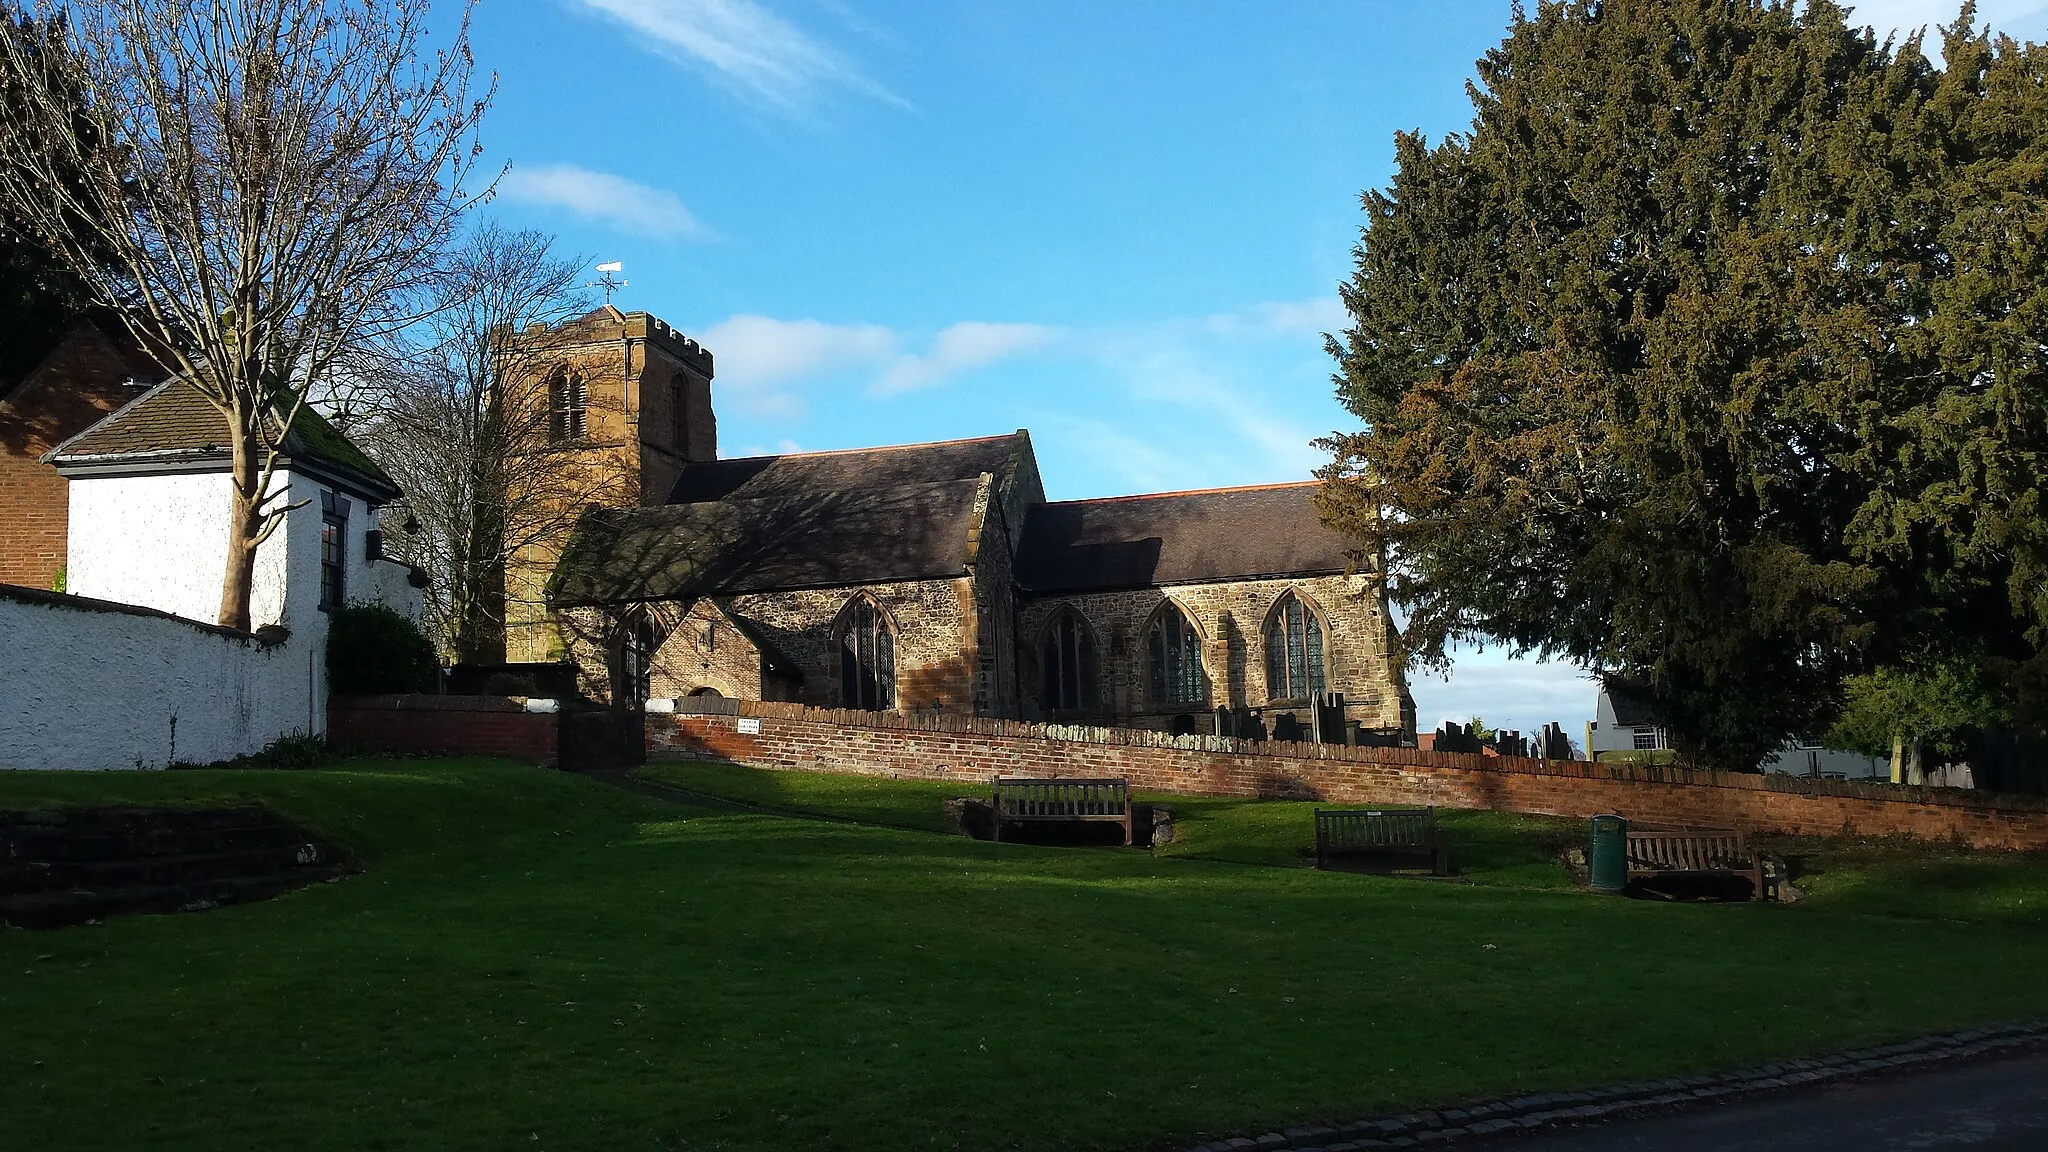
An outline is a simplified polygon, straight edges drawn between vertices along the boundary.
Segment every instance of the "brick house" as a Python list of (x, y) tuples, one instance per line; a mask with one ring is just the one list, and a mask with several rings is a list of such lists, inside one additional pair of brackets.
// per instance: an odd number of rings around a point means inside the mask
[(55, 467), (41, 459), (45, 453), (132, 400), (165, 376), (161, 367), (115, 328), (85, 318), (74, 323), (36, 366), (18, 381), (0, 381), (0, 526), (0, 583), (47, 590), (57, 586), (66, 564), (69, 512), (68, 483)]
[(1219, 706), (1305, 718), (1314, 698), (1342, 693), (1346, 718), (1368, 729), (1412, 735), (1414, 722), (1376, 569), (1313, 513), (1313, 482), (1048, 503), (1028, 432), (938, 443), (718, 460), (710, 398), (711, 354), (646, 314), (605, 310), (575, 322), (596, 335), (570, 359), (558, 431), (581, 425), (594, 453), (614, 462), (627, 444), (640, 462), (619, 490), (639, 497), (569, 517), (576, 527), (508, 573), (508, 635), (530, 637), (520, 658), (567, 655), (582, 668), (592, 695), (640, 701), (705, 694), (872, 710), (960, 714), (1196, 732), (1212, 731)]

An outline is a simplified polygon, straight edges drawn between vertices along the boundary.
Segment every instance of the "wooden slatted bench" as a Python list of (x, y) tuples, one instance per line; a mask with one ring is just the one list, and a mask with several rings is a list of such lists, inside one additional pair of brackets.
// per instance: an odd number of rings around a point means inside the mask
[(1127, 779), (998, 778), (993, 785), (994, 838), (1001, 841), (1004, 825), (1035, 822), (1120, 822), (1126, 846), (1134, 841), (1133, 809)]
[(1765, 872), (1761, 856), (1747, 846), (1743, 832), (1731, 830), (1701, 829), (1640, 829), (1632, 826), (1627, 832), (1626, 849), (1628, 878), (1693, 875), (1705, 875), (1747, 878), (1751, 884), (1752, 900), (1766, 899)]
[(1349, 853), (1425, 854), (1435, 875), (1446, 875), (1448, 863), (1432, 807), (1405, 809), (1314, 810), (1316, 868), (1327, 871), (1330, 856)]

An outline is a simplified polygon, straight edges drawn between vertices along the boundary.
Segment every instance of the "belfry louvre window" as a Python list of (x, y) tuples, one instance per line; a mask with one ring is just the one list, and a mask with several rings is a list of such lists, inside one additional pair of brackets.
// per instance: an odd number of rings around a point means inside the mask
[(1086, 626), (1073, 609), (1064, 607), (1053, 619), (1047, 630), (1043, 647), (1043, 700), (1046, 707), (1056, 711), (1073, 711), (1093, 707), (1098, 699), (1096, 657), (1093, 640)]
[(878, 712), (895, 708), (894, 641), (887, 619), (872, 600), (862, 596), (849, 605), (842, 619), (840, 637), (842, 706)]
[(587, 429), (587, 386), (580, 376), (558, 373), (550, 379), (550, 438), (558, 443), (584, 439)]
[(1296, 594), (1289, 592), (1277, 606), (1267, 624), (1265, 637), (1268, 691), (1272, 699), (1306, 699), (1318, 696), (1325, 691), (1325, 642), (1321, 620)]
[(687, 379), (681, 373), (674, 375), (671, 392), (671, 441), (674, 452), (680, 456), (687, 452), (688, 435), (686, 398), (687, 390)]
[(1178, 607), (1168, 602), (1154, 616), (1147, 633), (1148, 659), (1152, 697), (1155, 703), (1174, 705), (1207, 701), (1207, 684), (1201, 661), (1199, 634)]

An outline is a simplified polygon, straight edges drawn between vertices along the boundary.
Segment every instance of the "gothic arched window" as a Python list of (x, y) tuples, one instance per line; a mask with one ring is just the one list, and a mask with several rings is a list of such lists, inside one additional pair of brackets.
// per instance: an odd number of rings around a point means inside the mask
[(1201, 638), (1193, 625), (1175, 604), (1168, 601), (1154, 615), (1147, 631), (1148, 660), (1152, 698), (1155, 703), (1165, 705), (1205, 702), (1209, 693), (1201, 659)]
[(838, 629), (838, 643), (841, 660), (841, 702), (844, 707), (874, 711), (892, 710), (895, 706), (894, 638), (888, 619), (875, 602), (867, 596), (858, 596), (844, 609)]
[(568, 442), (584, 439), (587, 429), (587, 386), (580, 376), (558, 371), (549, 380), (550, 421), (549, 430), (550, 438), (557, 442)]
[(1265, 634), (1266, 665), (1269, 697), (1275, 699), (1307, 699), (1318, 696), (1325, 690), (1325, 635), (1320, 617), (1296, 594), (1291, 592), (1283, 596), (1268, 619)]
[(1092, 636), (1087, 626), (1074, 609), (1065, 606), (1053, 618), (1047, 627), (1042, 647), (1043, 688), (1042, 701), (1052, 711), (1073, 711), (1093, 708), (1098, 701), (1096, 652)]

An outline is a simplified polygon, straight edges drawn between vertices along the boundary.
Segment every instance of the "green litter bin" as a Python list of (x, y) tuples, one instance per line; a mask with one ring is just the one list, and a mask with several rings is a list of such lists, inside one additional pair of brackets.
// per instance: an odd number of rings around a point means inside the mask
[(1590, 886), (1595, 892), (1620, 893), (1625, 889), (1627, 882), (1627, 858), (1626, 854), (1627, 820), (1617, 815), (1600, 815), (1592, 818), (1587, 856)]

